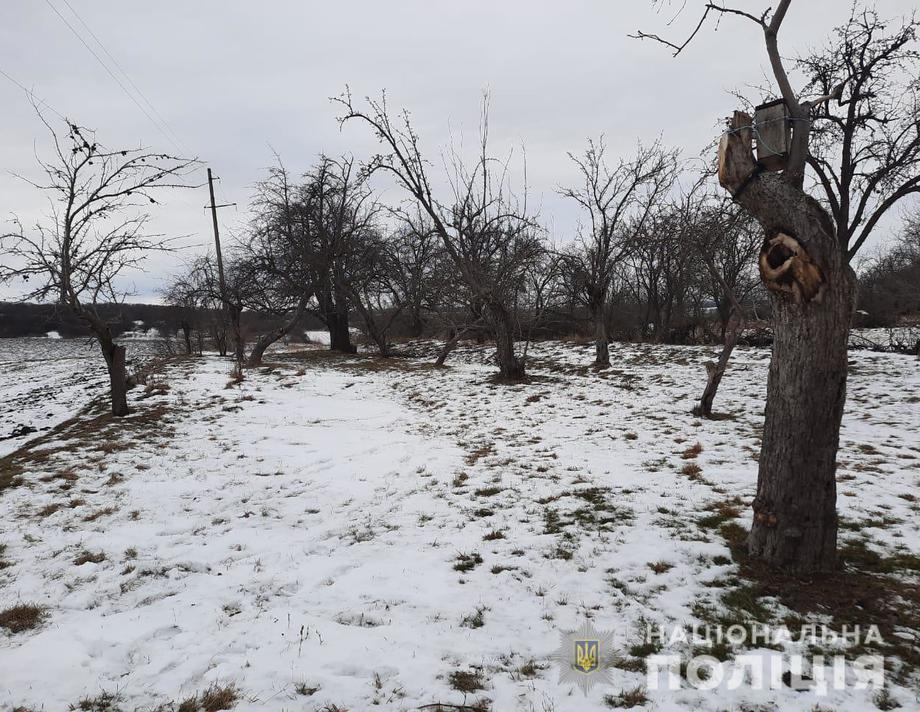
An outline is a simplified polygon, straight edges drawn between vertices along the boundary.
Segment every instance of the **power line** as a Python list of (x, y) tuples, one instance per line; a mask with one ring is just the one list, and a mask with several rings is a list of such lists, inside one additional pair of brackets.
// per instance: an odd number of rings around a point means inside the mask
[(44, 0), (47, 4), (81, 43), (93, 56), (128, 97), (168, 141), (176, 148), (179, 153), (183, 152), (181, 148), (175, 140), (169, 136), (153, 117), (126, 87), (123, 83), (102, 59), (99, 55), (86, 41), (50, 0)]
[(20, 89), (33, 100), (50, 110), (64, 121), (67, 121), (66, 117), (58, 111), (50, 104), (46, 100), (41, 99), (25, 86), (2, 69), (0, 67), (0, 74)]
[(153, 113), (162, 125), (169, 133), (183, 153), (189, 154), (190, 152), (173, 129), (143, 92), (131, 78), (119, 62), (106, 47), (101, 40), (70, 3), (69, 0), (63, 0), (64, 3), (101, 49), (106, 56), (120, 72), (131, 87)]

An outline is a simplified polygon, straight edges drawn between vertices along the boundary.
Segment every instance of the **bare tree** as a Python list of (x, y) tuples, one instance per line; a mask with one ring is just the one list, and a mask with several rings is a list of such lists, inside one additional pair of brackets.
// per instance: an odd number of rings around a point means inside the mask
[(691, 302), (698, 298), (700, 275), (698, 256), (691, 239), (697, 228), (695, 217), (689, 214), (687, 205), (674, 201), (660, 203), (643, 222), (643, 226), (634, 228), (633, 247), (625, 254), (623, 265), (627, 283), (631, 285), (634, 300), (642, 307), (641, 336), (657, 342), (687, 342), (695, 325), (690, 318)]
[(340, 123), (357, 120), (370, 126), (387, 151), (372, 158), (368, 168), (369, 173), (380, 171), (388, 173), (412, 196), (429, 219), (459, 275), (471, 292), (495, 338), (497, 362), (501, 378), (517, 381), (525, 376), (525, 361), (514, 350), (518, 333), (512, 312), (515, 293), (521, 287), (524, 268), (541, 254), (542, 248), (533, 220), (527, 215), (526, 201), (520, 204), (510, 192), (508, 161), (495, 158), (488, 151), (488, 104), (484, 101), (479, 154), (470, 168), (454, 153), (449, 168), (450, 198), (446, 202), (435, 197), (416, 133), (406, 111), (394, 122), (388, 111), (385, 100), (367, 100), (367, 110), (355, 108), (350, 93), (336, 99), (344, 110)]
[(393, 213), (398, 225), (390, 239), (390, 249), (393, 256), (388, 275), (388, 281), (396, 301), (403, 305), (408, 324), (408, 331), (411, 336), (418, 337), (424, 333), (428, 313), (437, 301), (435, 295), (438, 278), (437, 269), (445, 264), (441, 258), (443, 250), (440, 246), (439, 239), (429, 220), (417, 210), (410, 212), (400, 210)]
[(214, 347), (222, 358), (229, 352), (229, 329), (217, 271), (216, 260), (209, 254), (193, 259), (184, 271), (175, 277), (167, 293), (176, 295), (175, 299), (195, 310), (199, 320), (199, 352), (203, 351), (202, 332), (206, 331)]
[(822, 103), (814, 108), (812, 135), (809, 147), (808, 166), (813, 170), (834, 223), (837, 241), (850, 260), (856, 255), (883, 216), (907, 197), (920, 194), (920, 57), (916, 43), (920, 22), (914, 16), (897, 24), (880, 19), (875, 9), (855, 2), (847, 23), (836, 29), (827, 47), (808, 54), (796, 62), (796, 68), (808, 78), (804, 94), (834, 94), (836, 100)]
[(305, 257), (307, 265), (310, 269), (317, 306), (317, 316), (326, 324), (330, 334), (330, 349), (353, 354), (357, 348), (351, 343), (349, 320), (351, 293), (349, 282), (350, 260), (356, 252), (357, 242), (373, 223), (377, 210), (364, 173), (358, 170), (353, 158), (346, 156), (336, 160), (323, 155), (317, 164), (306, 177), (300, 192), (299, 213), (312, 240), (311, 253)]
[(162, 293), (163, 301), (177, 310), (179, 330), (181, 331), (186, 354), (191, 355), (194, 351), (192, 340), (192, 334), (193, 330), (201, 333), (198, 324), (202, 307), (200, 296), (200, 290), (190, 281), (191, 271), (174, 276)]
[(576, 295), (586, 308), (593, 323), (596, 348), (595, 366), (601, 369), (610, 365), (607, 325), (610, 290), (616, 266), (634, 246), (637, 232), (641, 231), (653, 209), (674, 183), (677, 175), (677, 153), (665, 150), (658, 142), (647, 148), (639, 144), (634, 157), (619, 160), (612, 169), (606, 162), (603, 136), (597, 143), (590, 141), (583, 156), (569, 155), (580, 171), (581, 186), (561, 189), (562, 195), (576, 201), (588, 215), (587, 235), (580, 234), (576, 248), (568, 253), (567, 268), (575, 273)]
[(867, 261), (860, 276), (860, 307), (871, 326), (896, 327), (901, 319), (920, 312), (920, 213), (909, 217), (904, 227), (893, 244), (882, 250)]
[(755, 128), (749, 115), (736, 111), (719, 146), (719, 179), (722, 186), (761, 226), (766, 236), (759, 260), (762, 279), (772, 295), (774, 335), (757, 490), (753, 505), (755, 516), (748, 543), (751, 553), (784, 570), (805, 574), (831, 571), (837, 564), (836, 457), (846, 389), (848, 332), (854, 307), (855, 276), (847, 261), (853, 247), (840, 240), (848, 231), (839, 231), (825, 208), (803, 190), (811, 149), (812, 123), (827, 102), (842, 99), (848, 84), (857, 97), (861, 92), (859, 77), (845, 74), (835, 87), (822, 87), (820, 95), (806, 100), (792, 87), (779, 46), (779, 35), (793, 0), (780, 0), (775, 9), (758, 14), (709, 2), (689, 39), (678, 45), (653, 35), (638, 33), (666, 43), (678, 54), (698, 34), (709, 16), (731, 16), (747, 20), (762, 32), (774, 79), (788, 115), (791, 137), (782, 172), (768, 172), (753, 156), (752, 145)]
[(116, 343), (110, 326), (95, 307), (102, 301), (117, 302), (126, 296), (117, 283), (120, 275), (137, 266), (153, 251), (168, 249), (168, 240), (145, 232), (148, 215), (144, 210), (157, 203), (155, 196), (165, 189), (189, 187), (180, 181), (196, 162), (142, 149), (110, 149), (98, 142), (94, 132), (68, 121), (64, 137), (39, 113), (40, 119), (50, 132), (54, 149), (51, 160), (38, 159), (44, 178), (26, 182), (48, 193), (50, 206), (49, 217), (27, 232), (17, 218), (14, 233), (3, 235), (0, 247), (8, 257), (0, 267), (0, 282), (23, 280), (29, 289), (22, 300), (55, 300), (81, 320), (88, 327), (99, 344), (108, 369), (112, 415), (121, 416), (128, 414), (125, 347)]
[[(683, 199), (684, 213), (691, 225), (690, 238), (710, 278), (708, 289), (719, 313), (723, 346), (717, 362), (706, 362), (707, 382), (698, 405), (692, 410), (695, 415), (711, 419), (713, 403), (732, 354), (745, 328), (745, 311), (743, 303), (754, 289), (755, 281), (750, 275), (762, 240), (760, 232), (752, 219), (740, 209), (705, 193), (697, 198), (691, 190)], [(702, 189), (703, 183), (698, 183), (697, 188)]]
[(237, 248), (238, 258), (248, 266), (249, 287), (245, 296), (246, 308), (279, 320), (278, 326), (262, 333), (256, 338), (247, 361), (249, 366), (261, 365), (265, 350), (288, 334), (302, 317), (313, 295), (314, 289), (311, 259), (313, 252), (310, 215), (298, 215), (297, 189), (279, 158), (278, 165), (269, 169), (268, 176), (257, 184), (252, 206), (253, 217)]

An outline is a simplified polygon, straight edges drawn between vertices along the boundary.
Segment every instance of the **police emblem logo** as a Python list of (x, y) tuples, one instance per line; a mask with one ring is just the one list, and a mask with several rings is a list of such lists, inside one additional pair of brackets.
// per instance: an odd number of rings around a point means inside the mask
[(584, 674), (590, 674), (599, 668), (599, 648), (600, 640), (574, 640), (574, 662), (573, 667), (578, 671)]
[(586, 694), (593, 685), (600, 683), (611, 684), (610, 671), (613, 659), (613, 633), (598, 631), (586, 620), (582, 627), (576, 631), (561, 632), (559, 649), (552, 656), (559, 666), (559, 682), (575, 684)]

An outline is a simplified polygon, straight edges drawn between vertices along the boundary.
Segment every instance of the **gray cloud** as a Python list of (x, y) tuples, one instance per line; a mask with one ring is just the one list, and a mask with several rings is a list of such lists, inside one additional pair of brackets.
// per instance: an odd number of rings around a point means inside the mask
[[(526, 147), (530, 199), (540, 204), (542, 218), (561, 242), (572, 234), (578, 213), (555, 194), (556, 187), (575, 179), (565, 152), (581, 150), (587, 137), (604, 133), (612, 151), (629, 151), (638, 138), (649, 141), (657, 137), (693, 156), (718, 134), (720, 119), (736, 107), (729, 90), (762, 81), (767, 67), (761, 39), (753, 25), (726, 18), (717, 32), (708, 28), (682, 56), (674, 60), (663, 46), (626, 38), (638, 28), (681, 35), (695, 21), (698, 3), (690, 2), (676, 24), (667, 28), (667, 8), (658, 15), (647, 0), (578, 0), (566, 3), (531, 0), (440, 2), (429, 0), (356, 0), (334, 3), (290, 0), (256, 3), (239, 0), (139, 3), (115, 0), (69, 1), (163, 116), (185, 146), (222, 176), (219, 200), (240, 202), (240, 210), (221, 211), (227, 231), (241, 227), (252, 184), (272, 160), (271, 145), (292, 169), (305, 170), (320, 151), (368, 156), (377, 146), (364, 127), (348, 126), (340, 133), (329, 99), (349, 84), (356, 95), (376, 94), (385, 87), (392, 105), (410, 108), (429, 154), (435, 159), (453, 138), (475, 139), (482, 91), (491, 92), (490, 132), (497, 150)], [(67, 116), (96, 130), (107, 145), (141, 144), (175, 150), (43, 1), (4, 0), (0, 37), (0, 67)], [(152, 300), (168, 275), (211, 241), (206, 188), (174, 193), (155, 213), (151, 229), (170, 235), (190, 234), (186, 253), (152, 256), (145, 272), (129, 275), (139, 300)], [(44, 153), (48, 142), (24, 93), (0, 76), (3, 128), (0, 138), (0, 168), (36, 176), (34, 152)], [(794, 4), (781, 40), (788, 56), (824, 40), (832, 26), (844, 20), (850, 3), (839, 0), (804, 0)], [(4, 172), (0, 177), (0, 216), (17, 213), (28, 226), (44, 210), (44, 197)], [(883, 15), (896, 16), (912, 11), (910, 1), (884, 0), (877, 3)], [(82, 32), (63, 0), (50, 0)]]

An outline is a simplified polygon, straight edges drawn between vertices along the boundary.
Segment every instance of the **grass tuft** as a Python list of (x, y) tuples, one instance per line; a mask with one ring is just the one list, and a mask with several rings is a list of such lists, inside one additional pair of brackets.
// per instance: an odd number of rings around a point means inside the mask
[(83, 698), (76, 703), (68, 706), (70, 710), (78, 710), (88, 712), (121, 712), (120, 704), (123, 700), (120, 694), (103, 691), (97, 696), (92, 698), (88, 697)]
[(473, 692), (484, 689), (484, 682), (481, 671), (477, 670), (467, 671), (462, 671), (458, 670), (453, 672), (449, 675), (449, 684), (455, 690), (466, 693)]
[(74, 559), (74, 563), (77, 567), (87, 563), (92, 563), (96, 564), (100, 563), (106, 559), (104, 552), (93, 553), (85, 550)]
[(468, 572), (484, 561), (478, 552), (473, 552), (466, 555), (462, 553), (457, 556), (457, 560), (453, 567), (455, 571)]
[(46, 609), (42, 606), (26, 603), (21, 603), (0, 611), (0, 627), (5, 628), (12, 634), (36, 628), (40, 625), (47, 615)]
[(644, 689), (640, 686), (628, 691), (624, 690), (616, 695), (609, 695), (605, 696), (604, 701), (610, 708), (631, 708), (644, 705), (649, 701)]

